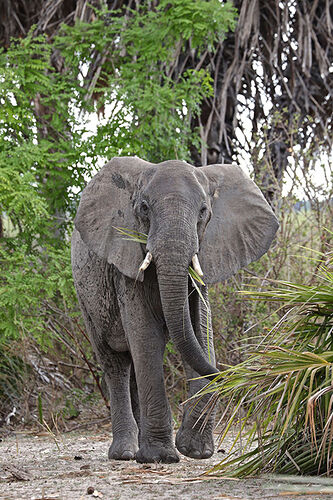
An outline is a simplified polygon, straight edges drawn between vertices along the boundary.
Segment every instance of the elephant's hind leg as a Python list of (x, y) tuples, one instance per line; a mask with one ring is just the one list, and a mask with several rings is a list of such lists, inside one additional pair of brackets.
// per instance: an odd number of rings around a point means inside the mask
[(131, 397), (132, 411), (138, 427), (139, 429), (139, 434), (140, 432), (140, 412), (139, 401), (137, 384), (136, 380), (134, 366), (132, 362), (131, 366), (130, 383), (130, 391)]

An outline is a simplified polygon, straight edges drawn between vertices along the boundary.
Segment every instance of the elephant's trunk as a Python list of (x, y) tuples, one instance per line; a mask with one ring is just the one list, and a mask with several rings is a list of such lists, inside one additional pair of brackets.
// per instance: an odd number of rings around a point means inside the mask
[(158, 262), (157, 273), (163, 312), (170, 336), (185, 362), (200, 375), (209, 378), (214, 378), (210, 376), (217, 373), (217, 369), (208, 361), (195, 335), (190, 316), (188, 296), (188, 268), (183, 268), (173, 269), (168, 265), (163, 265)]

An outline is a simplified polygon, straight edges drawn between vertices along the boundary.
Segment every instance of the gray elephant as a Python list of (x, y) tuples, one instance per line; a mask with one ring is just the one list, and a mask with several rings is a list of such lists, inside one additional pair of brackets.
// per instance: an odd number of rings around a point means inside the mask
[[(268, 249), (278, 228), (276, 217), (256, 185), (235, 165), (213, 165), (196, 168), (184, 162), (175, 160), (152, 164), (135, 157), (114, 158), (101, 169), (84, 189), (76, 217), (72, 241), (72, 264), (74, 281), (80, 305), (93, 347), (104, 373), (110, 395), (113, 440), (109, 450), (109, 458), (127, 460), (136, 458), (137, 462), (176, 462), (180, 459), (173, 443), (171, 414), (165, 391), (163, 372), (163, 357), (166, 343), (170, 337), (181, 355), (189, 383), (189, 395), (193, 395), (207, 383), (207, 379), (189, 380), (199, 376), (209, 377), (216, 372), (207, 287), (199, 284), (200, 295), (188, 277), (190, 263), (207, 285), (227, 279), (239, 269), (262, 256)], [(195, 407), (185, 405), (182, 423), (176, 437), (176, 447), (182, 454), (195, 458), (209, 458), (214, 451), (213, 436), (214, 414), (207, 416), (204, 427), (199, 417), (207, 401), (203, 398)], [(124, 239), (117, 226), (148, 234), (146, 245)]]

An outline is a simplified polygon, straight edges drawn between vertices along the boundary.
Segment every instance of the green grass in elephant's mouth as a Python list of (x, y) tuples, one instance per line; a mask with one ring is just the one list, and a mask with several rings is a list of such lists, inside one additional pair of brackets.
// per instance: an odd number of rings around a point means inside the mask
[[(146, 245), (148, 236), (147, 234), (121, 227), (117, 227), (113, 226), (121, 235), (122, 233), (124, 240), (132, 241)], [(196, 284), (193, 280), (194, 280), (201, 284), (205, 286), (205, 284), (201, 277), (197, 273), (190, 265), (189, 268), (189, 275), (192, 280), (194, 287), (198, 289), (199, 296), (201, 293)], [(203, 302), (205, 300), (202, 298)]]
[[(193, 268), (190, 265), (189, 268), (188, 273), (194, 288), (197, 292), (205, 307), (207, 312), (207, 335), (208, 355), (209, 361), (211, 360), (209, 340), (209, 306), (207, 302), (203, 296), (197, 282), (201, 285), (206, 286), (203, 280)], [(148, 235), (137, 231), (122, 227), (117, 227), (113, 226), (123, 237), (124, 239), (142, 244), (146, 244), (147, 242)]]

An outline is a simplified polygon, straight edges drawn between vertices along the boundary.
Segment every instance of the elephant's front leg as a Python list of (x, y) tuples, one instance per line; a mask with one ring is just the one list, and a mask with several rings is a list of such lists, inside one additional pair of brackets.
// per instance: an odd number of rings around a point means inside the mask
[(161, 462), (166, 463), (178, 462), (179, 458), (173, 443), (171, 414), (165, 391), (163, 368), (163, 357), (164, 347), (158, 339), (160, 332), (152, 331), (151, 327), (144, 334), (147, 338), (151, 336), (149, 346), (146, 345), (146, 341), (137, 341), (130, 343), (133, 348), (132, 353), (137, 382), (140, 410), (140, 422), (139, 449), (136, 455), (137, 461), (141, 463)]
[[(139, 449), (136, 455), (136, 460), (141, 463), (151, 463), (156, 462), (171, 463), (179, 461), (179, 457), (173, 443), (171, 411), (166, 395), (163, 368), (163, 358), (166, 340), (163, 319), (156, 310), (152, 311), (152, 307), (148, 304), (142, 285), (136, 284), (135, 294), (128, 293), (129, 286), (126, 285), (127, 278), (121, 277), (119, 283), (121, 301), (119, 301), (123, 327), (126, 333), (133, 361), (139, 401), (140, 415)], [(122, 294), (122, 283), (124, 287)]]
[[(185, 404), (182, 422), (176, 437), (176, 445), (178, 450), (183, 454), (192, 458), (201, 459), (209, 458), (214, 453), (214, 441), (213, 434), (216, 409), (210, 405), (210, 395), (206, 395), (199, 400), (193, 400)], [(194, 328), (198, 339), (211, 364), (215, 365), (215, 359), (210, 312), (196, 294), (191, 299), (192, 319), (194, 323)], [(203, 378), (196, 380), (191, 380), (200, 376), (186, 364), (185, 365), (186, 376), (189, 383), (188, 397), (193, 396), (208, 383), (207, 379)], [(209, 306), (207, 289), (203, 289), (202, 292), (206, 302)]]
[(129, 352), (113, 352), (109, 351), (106, 364), (105, 357), (103, 366), (106, 380), (110, 393), (110, 400), (111, 416), (113, 440), (108, 453), (109, 459), (126, 460), (134, 459), (138, 446), (138, 430), (136, 422), (133, 415), (131, 401), (129, 384), (130, 378), (130, 370), (132, 362)]

